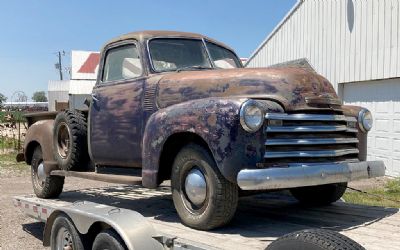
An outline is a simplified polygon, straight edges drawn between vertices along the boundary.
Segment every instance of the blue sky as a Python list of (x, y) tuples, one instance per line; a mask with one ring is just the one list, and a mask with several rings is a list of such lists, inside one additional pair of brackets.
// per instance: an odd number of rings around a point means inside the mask
[[(296, 0), (282, 0), (214, 1), (210, 0), (200, 1), (98, 1), (81, 1), (73, 0), (67, 1), (45, 0), (0, 0), (0, 92), (10, 98), (14, 91), (23, 90), (30, 99), (34, 91), (42, 90), (47, 91), (47, 82), (51, 79), (58, 80), (58, 74), (54, 67), (57, 59), (55, 53), (59, 50), (63, 50), (69, 53), (72, 49), (85, 50), (98, 50), (108, 40), (116, 36), (133, 31), (153, 29), (186, 31), (204, 34), (228, 44), (242, 57), (248, 57), (254, 50), (279, 22), (296, 2)], [(67, 55), (64, 59), (66, 63), (70, 60)]]

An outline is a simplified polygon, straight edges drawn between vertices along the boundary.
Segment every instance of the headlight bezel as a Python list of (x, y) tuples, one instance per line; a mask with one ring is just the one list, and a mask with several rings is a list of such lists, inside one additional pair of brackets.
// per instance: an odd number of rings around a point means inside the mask
[[(358, 125), (361, 131), (365, 133), (368, 132), (372, 129), (373, 125), (373, 117), (371, 112), (367, 109), (364, 108), (360, 110), (358, 116)], [(367, 121), (367, 116), (370, 116), (370, 122)]]
[[(248, 132), (253, 133), (257, 132), (263, 125), (264, 124), (265, 116), (265, 112), (261, 104), (256, 101), (252, 99), (249, 99), (244, 102), (241, 105), (239, 114), (240, 116), (240, 123), (243, 129)], [(249, 108), (255, 108), (259, 110), (260, 114), (260, 121), (256, 126), (252, 126), (246, 118), (246, 112), (248, 112)]]

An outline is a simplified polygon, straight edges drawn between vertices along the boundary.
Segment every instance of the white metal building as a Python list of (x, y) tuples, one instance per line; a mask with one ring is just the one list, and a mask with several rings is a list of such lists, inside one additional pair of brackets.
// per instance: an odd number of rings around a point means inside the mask
[(370, 109), (374, 116), (374, 127), (369, 134), (368, 143), (368, 156), (370, 160), (377, 159), (386, 161), (387, 175), (400, 176), (400, 33), (399, 0), (299, 0), (286, 16), (254, 52), (250, 57), (246, 65), (248, 67), (264, 67), (301, 58), (306, 58), (318, 73), (328, 78), (332, 83), (345, 104), (361, 105)]
[(50, 80), (48, 84), (49, 108), (50, 112), (56, 110), (56, 102), (61, 103), (69, 103), (69, 108), (82, 109), (88, 108), (84, 104), (85, 98), (91, 93), (96, 80), (100, 56), (99, 52), (91, 51), (81, 51), (73, 50), (71, 53), (71, 79), (67, 80), (57, 80), (59, 81)]

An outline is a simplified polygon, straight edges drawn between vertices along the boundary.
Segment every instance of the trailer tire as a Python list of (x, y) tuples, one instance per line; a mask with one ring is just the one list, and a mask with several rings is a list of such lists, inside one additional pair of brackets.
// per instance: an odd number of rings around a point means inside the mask
[(54, 121), (53, 134), (54, 157), (56, 160), (59, 167), (63, 170), (82, 170), (82, 166), (86, 166), (88, 162), (87, 133), (87, 125), (86, 118), (82, 112), (69, 110), (67, 111), (58, 113)]
[(270, 244), (265, 250), (298, 250), (302, 249), (313, 250), (364, 250), (366, 249), (353, 240), (345, 236), (334, 231), (321, 229), (307, 229), (287, 234), (279, 238)]
[(92, 250), (104, 250), (108, 249), (117, 250), (126, 250), (127, 248), (124, 242), (117, 232), (115, 230), (111, 229), (107, 229), (99, 233), (94, 240)]
[(65, 249), (84, 250), (85, 248), (83, 236), (77, 231), (74, 225), (70, 219), (66, 216), (62, 214), (57, 217), (54, 221), (51, 231), (51, 250)]
[(315, 205), (317, 206), (330, 204), (338, 200), (342, 197), (345, 192), (347, 187), (347, 183), (336, 183), (334, 184), (330, 184), (315, 186), (311, 186), (296, 188), (290, 190), (291, 194), (301, 203), (308, 205)]
[(55, 198), (59, 196), (62, 192), (64, 183), (64, 177), (58, 176), (45, 176), (43, 172), (45, 169), (40, 169), (41, 173), (42, 174), (38, 175), (38, 169), (43, 167), (43, 159), (41, 147), (37, 146), (34, 151), (31, 162), (31, 176), (34, 193), (35, 193), (37, 197), (42, 198)]
[[(189, 144), (183, 148), (176, 156), (172, 167), (171, 184), (173, 201), (177, 212), (184, 224), (190, 227), (201, 230), (208, 230), (222, 226), (228, 223), (233, 217), (237, 208), (238, 198), (238, 188), (236, 184), (230, 182), (222, 176), (213, 158), (206, 148), (196, 144)], [(190, 189), (195, 190), (198, 183), (190, 184), (191, 180), (200, 180), (201, 187), (198, 192), (191, 193)]]

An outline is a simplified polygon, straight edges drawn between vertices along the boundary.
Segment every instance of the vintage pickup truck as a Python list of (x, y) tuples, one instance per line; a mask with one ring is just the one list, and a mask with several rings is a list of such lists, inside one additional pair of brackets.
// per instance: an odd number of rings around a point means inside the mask
[(385, 165), (379, 161), (366, 161), (367, 135), (372, 125), (372, 114), (365, 108), (342, 105), (331, 84), (323, 77), (313, 72), (296, 67), (262, 68), (243, 68), (242, 63), (232, 49), (222, 43), (198, 34), (161, 31), (145, 31), (127, 34), (113, 39), (104, 46), (101, 53), (98, 78), (91, 97), (86, 100), (88, 110), (69, 110), (28, 115), (29, 129), (26, 136), (23, 155), (18, 156), (31, 165), (33, 187), (37, 197), (46, 198), (57, 197), (62, 191), (65, 176), (69, 173), (83, 173), (92, 171), (92, 175), (80, 175), (89, 178), (110, 175), (115, 182), (136, 174), (136, 178), (144, 187), (155, 188), (163, 181), (170, 180), (174, 205), (183, 223), (194, 228), (206, 230), (221, 226), (229, 222), (235, 214), (239, 195), (287, 188), (299, 202), (316, 205), (325, 205), (336, 201), (344, 194), (348, 181), (385, 175)]

